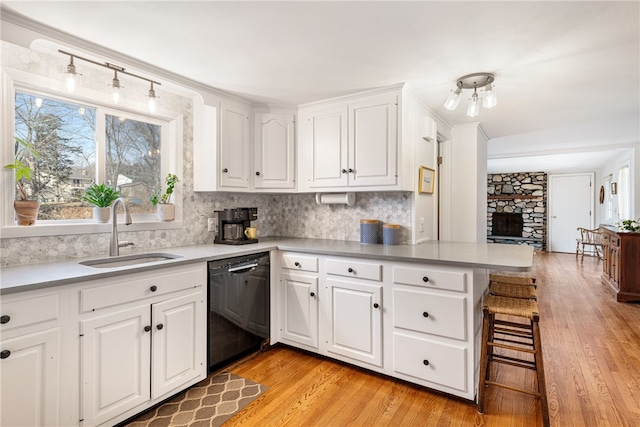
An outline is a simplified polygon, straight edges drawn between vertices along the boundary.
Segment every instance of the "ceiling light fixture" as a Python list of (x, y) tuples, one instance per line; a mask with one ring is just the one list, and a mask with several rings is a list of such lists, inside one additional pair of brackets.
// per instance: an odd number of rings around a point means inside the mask
[[(450, 93), (444, 104), (445, 108), (452, 111), (455, 110), (461, 99), (461, 93), (463, 89), (473, 89), (473, 93), (469, 101), (467, 109), (467, 116), (474, 117), (479, 114), (481, 100), (484, 108), (491, 108), (497, 104), (497, 99), (493, 84), (495, 79), (495, 75), (491, 73), (474, 73), (459, 78), (456, 82), (456, 89)], [(477, 91), (478, 88), (484, 88), (485, 93), (483, 98), (479, 98)]]
[(70, 62), (67, 67), (66, 76), (67, 89), (70, 93), (74, 92), (76, 85), (76, 76), (81, 75), (76, 72), (76, 68), (74, 63), (74, 59), (79, 59), (114, 71), (114, 77), (111, 83), (114, 103), (119, 103), (121, 99), (121, 91), (122, 87), (118, 77), (118, 73), (124, 74), (133, 77), (149, 82), (151, 84), (151, 88), (148, 93), (148, 107), (150, 112), (155, 112), (157, 97), (153, 85), (162, 85), (160, 83), (133, 73), (126, 71), (124, 67), (113, 64), (107, 62), (103, 63), (97, 62), (59, 49), (58, 52), (70, 56)]
[(68, 93), (72, 93), (75, 91), (77, 76), (80, 75), (76, 72), (76, 68), (74, 64), (74, 56), (70, 54), (70, 62), (67, 66), (66, 73), (65, 71), (66, 77), (66, 85)]
[(153, 87), (153, 82), (151, 82), (150, 85), (150, 89), (148, 93), (148, 106), (149, 112), (154, 113), (156, 108), (156, 101), (157, 95), (156, 97), (155, 91)]

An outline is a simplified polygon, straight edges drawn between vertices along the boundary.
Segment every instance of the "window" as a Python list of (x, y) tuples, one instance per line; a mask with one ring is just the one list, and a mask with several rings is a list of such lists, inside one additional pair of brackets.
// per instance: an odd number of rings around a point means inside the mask
[(15, 158), (28, 162), (33, 171), (32, 178), (27, 187), (28, 196), (41, 202), (38, 221), (91, 219), (93, 207), (82, 200), (85, 188), (95, 182), (108, 184), (118, 189), (127, 202), (132, 214), (151, 213), (155, 210), (148, 199), (160, 187), (162, 174), (161, 147), (162, 125), (156, 122), (120, 112), (116, 115), (106, 109), (16, 90), (15, 101), (15, 136), (33, 147), (41, 155), (37, 159), (29, 156), (24, 146), (15, 142)]
[(630, 179), (629, 166), (625, 165), (619, 169), (618, 176), (618, 202), (619, 220), (631, 219), (630, 204)]

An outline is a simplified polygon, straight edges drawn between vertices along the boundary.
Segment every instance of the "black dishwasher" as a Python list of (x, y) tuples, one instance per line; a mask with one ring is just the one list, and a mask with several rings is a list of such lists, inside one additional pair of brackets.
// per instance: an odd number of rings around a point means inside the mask
[(216, 370), (225, 365), (268, 344), (270, 332), (270, 267), (269, 252), (256, 254), (208, 262), (208, 298), (209, 310), (208, 339), (209, 357), (208, 364), (210, 371)]

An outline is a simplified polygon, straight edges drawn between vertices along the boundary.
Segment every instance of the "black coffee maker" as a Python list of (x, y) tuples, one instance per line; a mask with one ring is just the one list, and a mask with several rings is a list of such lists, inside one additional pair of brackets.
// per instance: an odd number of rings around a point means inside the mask
[(257, 219), (257, 208), (234, 208), (232, 209), (225, 209), (221, 211), (214, 211), (217, 215), (217, 232), (213, 242), (220, 244), (240, 245), (243, 244), (258, 243), (257, 237), (252, 239), (248, 238), (245, 234), (245, 230), (251, 226), (250, 222)]

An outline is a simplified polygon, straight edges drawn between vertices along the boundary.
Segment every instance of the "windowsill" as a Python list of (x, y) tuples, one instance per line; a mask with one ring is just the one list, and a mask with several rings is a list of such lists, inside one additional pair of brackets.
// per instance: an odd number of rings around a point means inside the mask
[[(32, 226), (5, 226), (0, 229), (0, 239), (49, 236), (90, 234), (111, 233), (112, 223), (98, 223), (88, 220), (85, 222), (76, 222), (63, 224), (57, 223), (38, 222)], [(125, 225), (121, 217), (118, 221), (118, 232), (130, 232), (156, 230), (178, 229), (182, 227), (182, 221), (178, 220), (165, 222), (156, 220), (155, 221), (147, 220), (135, 221), (129, 225)]]

